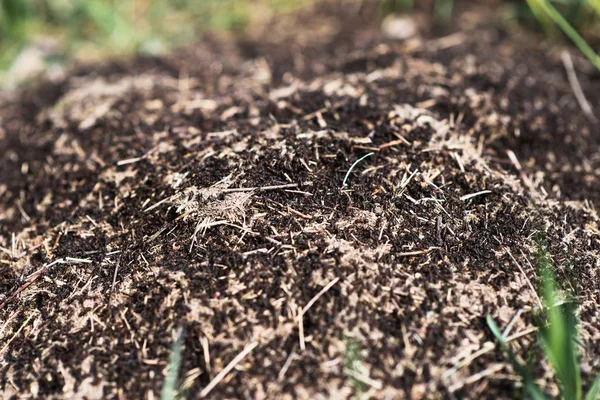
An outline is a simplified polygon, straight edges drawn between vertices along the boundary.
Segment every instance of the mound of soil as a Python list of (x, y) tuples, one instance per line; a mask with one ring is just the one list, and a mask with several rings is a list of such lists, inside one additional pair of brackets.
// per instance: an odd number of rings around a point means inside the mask
[[(474, 9), (463, 10), (456, 24), (460, 31), (430, 38), (427, 22), (419, 15), (403, 22), (420, 32), (403, 41), (386, 38), (365, 11), (346, 3), (279, 18), (255, 30), (243, 40), (212, 35), (200, 44), (167, 57), (79, 67), (63, 79), (2, 99), (0, 118), (0, 398), (158, 398), (175, 336), (182, 336), (181, 390), (189, 397), (230, 398), (513, 398), (518, 390), (517, 377), (495, 346), (484, 316), (493, 315), (522, 356), (536, 346), (531, 314), (539, 307), (535, 261), (539, 242), (546, 242), (562, 284), (579, 301), (583, 372), (586, 378), (600, 369), (600, 320), (598, 316), (600, 239), (596, 208), (600, 203), (600, 124), (581, 110), (558, 52), (548, 52), (529, 33), (508, 31)], [(600, 110), (600, 78), (572, 51), (578, 79), (593, 110)], [(548, 392), (556, 394), (546, 363), (539, 362), (536, 371)]]

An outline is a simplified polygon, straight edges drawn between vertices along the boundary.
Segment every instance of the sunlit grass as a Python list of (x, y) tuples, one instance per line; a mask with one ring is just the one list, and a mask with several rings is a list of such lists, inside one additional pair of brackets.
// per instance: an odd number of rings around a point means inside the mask
[[(527, 0), (530, 7), (536, 16), (547, 26), (551, 21), (557, 25), (563, 32), (581, 51), (592, 63), (600, 71), (600, 57), (577, 31), (569, 21), (547, 0)], [(590, 4), (592, 4), (592, 10), (600, 11), (600, 2), (595, 0), (590, 0)]]
[[(600, 0), (514, 0), (504, 2), (510, 5), (509, 9), (513, 17), (522, 22), (527, 22), (532, 16), (550, 38), (556, 38), (558, 29), (569, 39), (573, 42), (598, 70), (600, 70), (600, 57), (585, 39), (586, 34), (600, 39)], [(452, 20), (452, 16), (455, 11), (454, 0), (431, 0), (431, 10), (435, 22), (441, 25), (449, 25)], [(394, 12), (402, 12), (411, 9), (419, 4), (413, 0), (380, 0), (380, 13), (384, 15)]]
[(361, 365), (362, 357), (360, 353), (360, 343), (353, 338), (347, 338), (345, 342), (344, 361), (344, 370), (352, 385), (352, 389), (355, 395), (358, 395), (366, 390), (366, 384), (355, 378), (354, 373), (361, 373)]
[(170, 356), (165, 379), (162, 387), (160, 399), (163, 400), (174, 400), (178, 398), (179, 394), (179, 372), (182, 359), (181, 350), (183, 338), (183, 332), (179, 330), (173, 343)]
[[(226, 30), (242, 30), (254, 16), (262, 14), (266, 11), (288, 11), (319, 0), (83, 0), (0, 0), (0, 70), (6, 70), (22, 49), (43, 38), (52, 38), (57, 45), (53, 57), (58, 60), (74, 57), (92, 59), (139, 52), (148, 53), (157, 53), (176, 45), (187, 43), (196, 38), (199, 32), (209, 29)], [(589, 59), (600, 71), (600, 58), (584, 38), (589, 37), (600, 38), (600, 0), (507, 0), (519, 20), (527, 21), (532, 15), (549, 36), (555, 37), (559, 28)], [(412, 0), (373, 0), (382, 15), (405, 11), (428, 4), (435, 22), (440, 25), (449, 26), (456, 11), (454, 0), (431, 0), (423, 3)]]
[[(584, 396), (577, 344), (577, 320), (575, 303), (561, 297), (553, 273), (553, 267), (546, 249), (544, 245), (540, 245), (537, 261), (539, 271), (542, 280), (541, 289), (544, 306), (537, 318), (538, 332), (538, 339), (543, 353), (553, 370), (557, 385), (560, 391), (560, 398), (566, 400), (597, 400), (600, 389), (600, 376), (596, 378)], [(487, 315), (487, 322), (490, 329), (498, 341), (500, 347), (511, 363), (515, 372), (522, 379), (524, 391), (527, 397), (539, 400), (547, 398), (535, 381), (532, 370), (532, 366), (519, 360), (506, 341), (500, 329), (490, 315)]]
[(77, 57), (91, 59), (138, 52), (157, 53), (170, 47), (190, 42), (196, 38), (200, 32), (207, 30), (242, 30), (254, 16), (270, 12), (288, 11), (306, 4), (311, 0), (204, 0), (200, 1), (192, 0), (0, 0), (0, 70), (8, 68), (17, 54), (24, 48), (42, 39), (54, 41), (59, 49), (56, 57), (61, 58)]

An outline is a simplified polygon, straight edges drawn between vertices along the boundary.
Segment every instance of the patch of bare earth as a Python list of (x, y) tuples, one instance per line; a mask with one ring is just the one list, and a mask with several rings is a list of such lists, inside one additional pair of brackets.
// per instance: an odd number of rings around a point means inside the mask
[[(326, 9), (276, 20), (244, 42), (215, 37), (172, 57), (81, 68), (62, 81), (3, 99), (0, 114), (0, 398), (157, 398), (163, 381), (174, 333), (180, 326), (185, 333), (181, 380), (188, 397), (231, 398), (514, 398), (519, 381), (496, 348), (484, 318), (490, 312), (522, 355), (533, 347), (532, 313), (536, 308), (535, 238), (546, 238), (561, 279), (580, 302), (583, 371), (586, 377), (600, 368), (598, 300), (600, 172), (600, 126), (581, 111), (558, 54), (547, 53), (527, 35), (514, 36), (466, 11), (458, 32), (441, 38), (414, 37), (401, 41), (388, 40), (353, 7)], [(600, 111), (600, 81), (576, 58), (576, 71), (592, 108)], [(548, 379), (540, 380), (548, 392), (557, 393)], [(539, 376), (549, 376), (546, 365), (539, 363)]]

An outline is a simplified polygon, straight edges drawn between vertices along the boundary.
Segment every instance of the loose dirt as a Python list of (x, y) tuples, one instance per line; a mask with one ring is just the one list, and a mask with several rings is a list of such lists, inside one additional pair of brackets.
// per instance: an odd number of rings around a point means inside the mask
[[(158, 398), (176, 330), (184, 333), (180, 381), (187, 397), (230, 398), (512, 398), (518, 394), (518, 379), (495, 346), (484, 318), (489, 312), (507, 332), (519, 355), (536, 348), (531, 315), (537, 307), (535, 257), (539, 241), (547, 242), (561, 283), (579, 301), (583, 371), (586, 379), (600, 369), (599, 271), (600, 125), (581, 110), (566, 75), (559, 50), (546, 51), (538, 36), (501, 25), (476, 8), (465, 8), (454, 25), (461, 29), (434, 37), (425, 16), (413, 15), (419, 34), (403, 41), (386, 40), (369, 10), (344, 2), (282, 17), (254, 29), (243, 40), (211, 34), (201, 44), (164, 57), (77, 67), (62, 80), (4, 96), (0, 104), (0, 387), (1, 398)], [(600, 110), (600, 78), (572, 48), (578, 79), (593, 110)], [(556, 394), (546, 363), (536, 363), (544, 390)], [(206, 387), (241, 353), (247, 354), (207, 393)]]

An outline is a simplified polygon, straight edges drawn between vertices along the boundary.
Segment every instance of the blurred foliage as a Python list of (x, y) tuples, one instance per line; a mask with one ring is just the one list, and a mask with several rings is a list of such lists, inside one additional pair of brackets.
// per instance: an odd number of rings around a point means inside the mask
[[(600, 35), (600, 0), (490, 0), (489, 4), (493, 7), (501, 3), (504, 5), (505, 16), (516, 19), (523, 23), (529, 24), (534, 23), (538, 24), (550, 35), (556, 35), (557, 28), (552, 19), (543, 8), (544, 4), (548, 4), (557, 10), (571, 26), (584, 34)], [(416, 7), (425, 8), (432, 12), (439, 22), (447, 23), (451, 21), (456, 0), (380, 0), (380, 12), (384, 15), (394, 12), (401, 12), (410, 10)]]
[(600, 72), (600, 57), (596, 51), (591, 47), (582, 35), (588, 23), (591, 23), (592, 29), (597, 31), (600, 30), (600, 23), (598, 20), (600, 8), (599, 1), (595, 0), (572, 0), (566, 4), (568, 13), (561, 13), (552, 3), (547, 0), (526, 0), (532, 12), (537, 18), (548, 33), (553, 34), (555, 26), (559, 28), (581, 51)]
[(74, 55), (89, 58), (99, 58), (107, 55), (140, 52), (156, 53), (168, 47), (190, 41), (201, 31), (206, 29), (237, 30), (244, 28), (255, 11), (287, 11), (307, 3), (307, 0), (34, 0), (0, 0), (0, 70), (8, 68), (13, 60), (25, 46), (39, 42), (59, 48), (57, 58)]
[[(280, 11), (288, 11), (316, 1), (340, 1), (336, 0), (0, 0), (0, 71), (7, 70), (22, 51), (33, 44), (42, 48), (47, 61), (60, 61), (69, 57), (98, 58), (118, 54), (130, 54), (136, 52), (157, 53), (171, 46), (186, 43), (194, 39), (201, 31), (206, 29), (229, 30), (243, 29), (253, 17)], [(600, 42), (600, 0), (490, 0), (489, 6), (503, 4), (502, 8), (509, 17), (528, 25), (541, 27), (551, 39), (558, 39), (563, 33), (577, 44), (588, 57), (600, 68), (596, 53), (588, 46), (586, 41)], [(382, 16), (394, 12), (411, 10), (415, 7), (430, 10), (437, 25), (450, 27), (455, 13), (455, 0), (359, 0), (377, 5)]]
[[(590, 46), (589, 42), (600, 43), (600, 0), (500, 0), (488, 2), (492, 6), (503, 3), (504, 16), (518, 21), (523, 24), (531, 26), (536, 25), (542, 29), (551, 40), (555, 41), (563, 35), (572, 41), (592, 63), (600, 71), (600, 55)], [(455, 4), (454, 0), (425, 0), (418, 2), (414, 0), (381, 0), (379, 10), (382, 17), (390, 13), (407, 11), (415, 7), (426, 7), (433, 15), (434, 21), (439, 25), (448, 27), (452, 25)]]
[[(538, 248), (536, 260), (538, 272), (541, 277), (540, 293), (542, 302), (540, 309), (534, 314), (534, 319), (537, 329), (538, 343), (554, 374), (555, 381), (559, 389), (559, 399), (568, 400), (600, 400), (600, 376), (592, 379), (585, 394), (580, 364), (577, 309), (574, 299), (568, 299), (558, 288), (558, 283), (554, 274), (554, 266), (546, 243), (543, 238), (537, 238), (537, 244)], [(486, 319), (489, 328), (498, 341), (500, 349), (507, 357), (512, 365), (515, 372), (522, 379), (523, 398), (530, 398), (536, 400), (544, 400), (548, 398), (536, 381), (534, 374), (534, 363), (529, 360), (525, 363), (518, 359), (517, 355), (507, 341), (506, 334), (502, 332), (493, 318), (489, 314)]]

